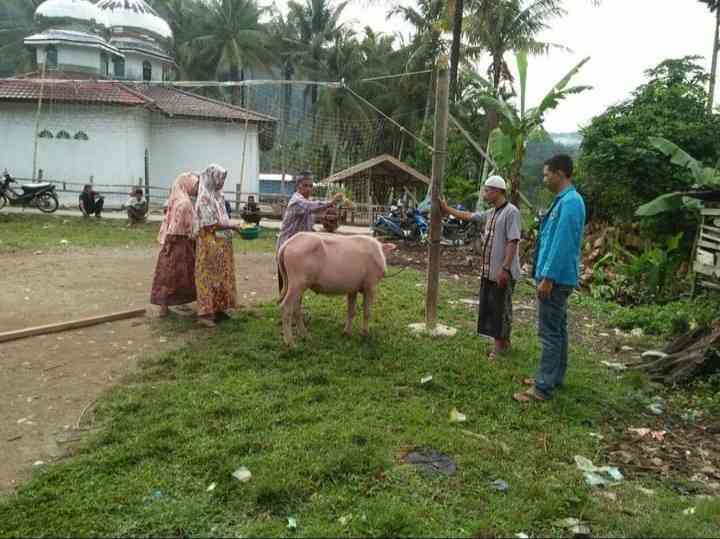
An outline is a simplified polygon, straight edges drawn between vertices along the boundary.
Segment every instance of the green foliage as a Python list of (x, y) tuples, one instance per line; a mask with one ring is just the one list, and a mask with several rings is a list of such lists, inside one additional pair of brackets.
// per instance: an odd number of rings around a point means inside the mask
[(577, 175), (577, 181), (586, 199), (590, 216), (613, 222), (626, 222), (631, 220), (637, 207), (659, 196), (682, 189), (693, 183), (692, 173), (675, 166), (654, 147), (650, 136), (658, 136), (670, 140), (703, 163), (715, 164), (720, 156), (720, 140), (717, 135), (720, 128), (720, 115), (705, 113), (707, 75), (695, 56), (686, 58), (667, 60), (646, 72), (649, 81), (636, 89), (628, 101), (612, 107), (597, 117), (584, 129)]

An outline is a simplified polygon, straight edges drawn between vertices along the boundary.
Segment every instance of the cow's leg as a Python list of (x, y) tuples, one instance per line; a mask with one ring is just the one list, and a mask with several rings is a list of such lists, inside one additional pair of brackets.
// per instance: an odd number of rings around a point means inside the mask
[(294, 346), (294, 340), (292, 326), (293, 319), (299, 294), (294, 288), (288, 287), (286, 295), (281, 304), (281, 308), (284, 343), (289, 346)]
[(353, 320), (356, 313), (357, 299), (357, 294), (358, 293), (354, 292), (347, 295), (347, 315), (346, 324), (343, 332), (347, 335), (351, 334)]
[(304, 338), (307, 334), (306, 328), (304, 322), (304, 315), (302, 306), (303, 294), (300, 294), (297, 299), (294, 309), (294, 316), (297, 333), (300, 338)]
[(366, 337), (369, 333), (369, 323), (371, 308), (374, 298), (375, 291), (374, 288), (366, 288), (363, 292), (363, 325), (362, 332)]

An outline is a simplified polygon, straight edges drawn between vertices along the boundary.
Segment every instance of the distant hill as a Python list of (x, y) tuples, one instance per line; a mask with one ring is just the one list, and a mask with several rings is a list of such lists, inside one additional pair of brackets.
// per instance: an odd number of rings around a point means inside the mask
[(550, 136), (555, 143), (560, 144), (564, 146), (573, 148), (578, 149), (582, 142), (582, 135), (578, 132), (570, 132), (568, 133), (550, 133)]

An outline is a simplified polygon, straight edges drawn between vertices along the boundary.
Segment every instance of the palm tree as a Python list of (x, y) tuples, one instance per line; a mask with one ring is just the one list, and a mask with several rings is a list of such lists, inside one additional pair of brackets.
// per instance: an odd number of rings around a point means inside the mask
[[(268, 70), (274, 59), (273, 55), (267, 43), (267, 34), (258, 21), (264, 10), (259, 8), (255, 0), (209, 0), (206, 6), (207, 16), (203, 21), (201, 34), (188, 42), (192, 46), (200, 45), (202, 50), (198, 52), (197, 61), (206, 62), (214, 67), (218, 77), (233, 81), (241, 81), (245, 79), (245, 70), (249, 67), (260, 67)], [(232, 97), (233, 103), (245, 104), (245, 95), (244, 88), (233, 88)]]
[[(288, 4), (288, 23), (294, 30), (299, 41), (295, 43), (297, 50), (295, 57), (299, 68), (306, 76), (318, 80), (326, 78), (326, 61), (329, 47), (333, 44), (343, 28), (339, 20), (348, 2), (344, 1), (334, 6), (327, 0), (305, 0), (304, 4), (291, 0)], [(310, 85), (308, 90), (311, 105), (315, 110), (318, 100), (318, 85)]]
[(0, 6), (0, 73), (4, 72), (14, 74), (29, 67), (31, 59), (24, 47), (23, 39), (39, 29), (34, 20), (34, 13), (43, 0), (4, 0)]
[(714, 42), (713, 47), (711, 69), (709, 87), (709, 92), (707, 106), (708, 113), (711, 113), (713, 108), (716, 83), (716, 75), (718, 64), (718, 55), (720, 52), (720, 0), (699, 0), (703, 3), (707, 5), (711, 12), (714, 12), (716, 17)]

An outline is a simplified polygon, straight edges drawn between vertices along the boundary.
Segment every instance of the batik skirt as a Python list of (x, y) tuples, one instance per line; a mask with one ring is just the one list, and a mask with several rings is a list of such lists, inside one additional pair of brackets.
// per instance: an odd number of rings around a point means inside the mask
[(167, 235), (158, 257), (151, 292), (151, 303), (155, 305), (179, 305), (196, 301), (195, 267), (195, 243), (189, 237), (181, 235)]
[(236, 306), (237, 295), (232, 240), (215, 233), (208, 229), (202, 229), (197, 240), (195, 273), (196, 277), (198, 311), (198, 315), (206, 315), (223, 312)]

